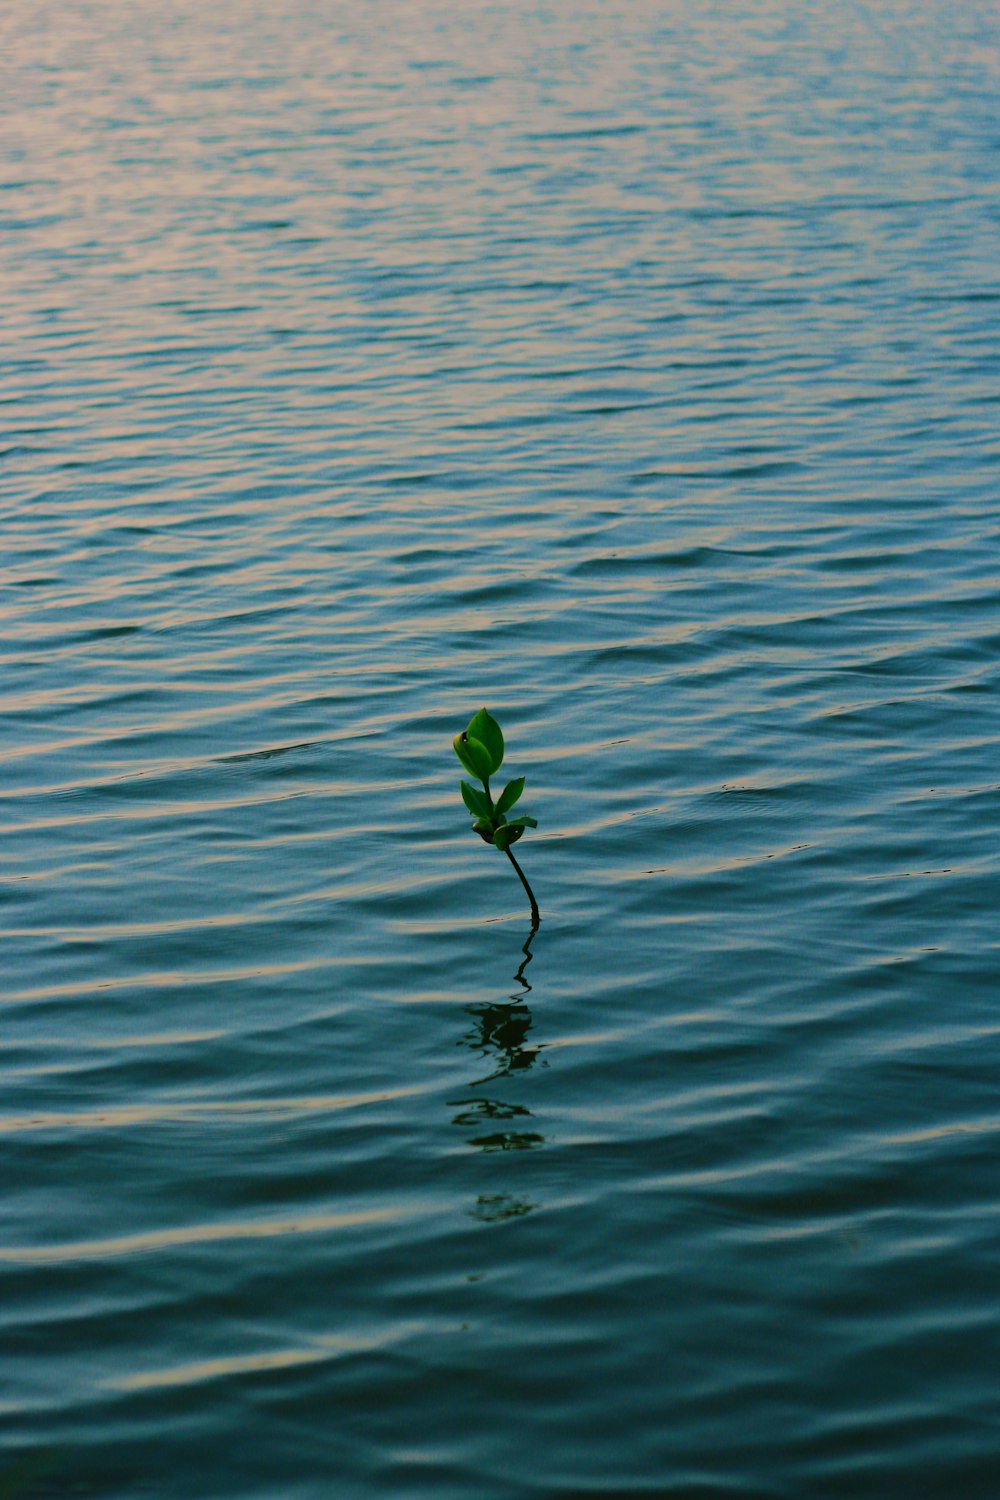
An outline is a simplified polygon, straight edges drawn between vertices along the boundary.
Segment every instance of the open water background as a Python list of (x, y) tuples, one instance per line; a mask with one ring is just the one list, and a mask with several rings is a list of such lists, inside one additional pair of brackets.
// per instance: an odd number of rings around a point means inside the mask
[[(0, 831), (0, 1491), (11, 1496), (141, 1500), (513, 1500), (637, 1496), (993, 1500), (1000, 1491), (1000, 938), (1000, 469), (1000, 14), (986, 0), (533, 2), (9, 0), (4, 10)], [(482, 702), (499, 714), (540, 828), (520, 845), (544, 918), (519, 981), (528, 912), (508, 865), (468, 832), (450, 739)]]

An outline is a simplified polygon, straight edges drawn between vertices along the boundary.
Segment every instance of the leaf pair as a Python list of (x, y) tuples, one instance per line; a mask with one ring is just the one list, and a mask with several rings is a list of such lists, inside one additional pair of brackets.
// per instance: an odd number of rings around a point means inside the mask
[(525, 787), (525, 778), (522, 776), (509, 781), (494, 806), (486, 784), (487, 777), (481, 777), (485, 788), (481, 791), (463, 779), (460, 783), (461, 794), (467, 808), (477, 819), (496, 820), (499, 815), (500, 822), (505, 820), (503, 816), (518, 801)]
[(504, 756), (504, 744), (502, 732), (496, 721), (484, 707), (474, 715), (465, 731), (456, 736), (453, 742), (456, 753), (465, 768), (485, 783), (501, 766)]
[[(507, 822), (506, 813), (520, 798), (525, 786), (524, 776), (509, 781), (494, 806), (487, 792), (482, 792), (463, 780), (460, 784), (462, 797), (469, 811), (478, 819), (486, 820), (492, 827), (501, 825)], [(511, 819), (511, 823), (524, 821), (520, 819)]]

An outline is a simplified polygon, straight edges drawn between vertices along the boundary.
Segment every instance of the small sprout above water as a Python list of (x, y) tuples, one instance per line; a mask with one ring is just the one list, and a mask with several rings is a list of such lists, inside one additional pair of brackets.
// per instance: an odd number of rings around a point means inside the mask
[(456, 735), (453, 743), (456, 754), (463, 766), (482, 786), (478, 786), (463, 779), (460, 784), (462, 798), (474, 821), (472, 827), (486, 843), (493, 845), (507, 855), (528, 896), (533, 922), (537, 925), (540, 919), (537, 902), (522, 869), (511, 851), (511, 846), (522, 837), (526, 829), (537, 827), (537, 820), (522, 812), (512, 817), (507, 816), (518, 802), (524, 790), (526, 779), (522, 776), (509, 781), (494, 802), (490, 787), (490, 777), (498, 772), (504, 760), (504, 739), (499, 724), (484, 707), (474, 715), (465, 730)]

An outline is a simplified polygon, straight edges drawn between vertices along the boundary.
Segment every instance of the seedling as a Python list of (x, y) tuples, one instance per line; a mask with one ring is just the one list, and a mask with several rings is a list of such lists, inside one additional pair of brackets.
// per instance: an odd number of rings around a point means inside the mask
[(526, 779), (522, 776), (509, 781), (495, 802), (490, 790), (489, 778), (499, 770), (504, 758), (504, 739), (499, 724), (484, 707), (472, 717), (467, 728), (456, 736), (453, 742), (455, 751), (464, 768), (482, 784), (482, 790), (463, 779), (460, 784), (462, 798), (474, 819), (472, 827), (486, 843), (493, 845), (507, 855), (527, 894), (530, 904), (533, 924), (537, 925), (540, 919), (538, 906), (530, 886), (511, 848), (528, 827), (537, 828), (537, 820), (524, 813), (511, 817), (506, 816), (519, 800), (524, 789)]

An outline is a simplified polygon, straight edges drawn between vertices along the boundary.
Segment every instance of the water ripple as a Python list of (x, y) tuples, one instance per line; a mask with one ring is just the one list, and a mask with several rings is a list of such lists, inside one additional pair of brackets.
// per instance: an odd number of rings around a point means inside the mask
[[(0, 1239), (4, 1348), (3, 1494), (238, 1497), (539, 1495), (894, 1496), (994, 1500), (998, 783), (996, 110), (1000, 27), (986, 2), (858, 5), (512, 4), (263, 7), (257, 0), (71, 8), (10, 0), (10, 134), (0, 157), (0, 216), (7, 234), (0, 480), (0, 830), (5, 1193)], [(468, 833), (450, 739), (481, 702), (497, 709), (539, 829), (522, 846), (543, 915), (534, 935), (512, 872)]]

